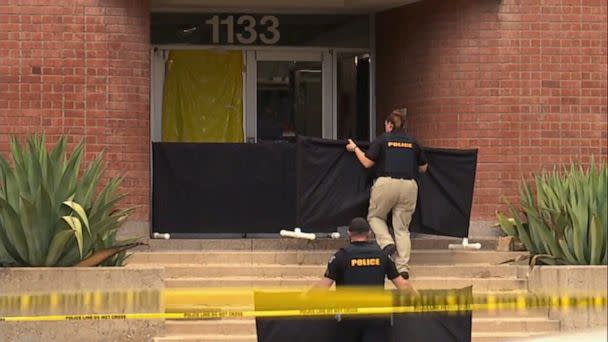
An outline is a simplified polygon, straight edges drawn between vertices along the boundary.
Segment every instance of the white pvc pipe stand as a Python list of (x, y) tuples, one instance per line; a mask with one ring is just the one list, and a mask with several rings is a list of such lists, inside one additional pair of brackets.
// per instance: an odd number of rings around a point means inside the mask
[(469, 244), (468, 239), (469, 238), (463, 238), (461, 244), (449, 244), (448, 247), (450, 249), (477, 249), (475, 250), (481, 249), (481, 243), (475, 243)]
[(170, 234), (168, 233), (160, 233), (156, 232), (153, 234), (153, 238), (156, 239), (162, 239), (169, 240), (170, 238)]
[(300, 228), (295, 228), (294, 231), (285, 230), (281, 230), (279, 234), (283, 237), (299, 238), (300, 239), (314, 240), (316, 239), (316, 235), (312, 233), (303, 233)]

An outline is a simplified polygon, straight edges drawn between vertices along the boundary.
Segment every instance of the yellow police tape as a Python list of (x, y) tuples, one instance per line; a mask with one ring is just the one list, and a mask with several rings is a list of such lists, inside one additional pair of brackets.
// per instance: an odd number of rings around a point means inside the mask
[[(256, 311), (254, 310), (214, 310), (198, 312), (178, 313), (143, 313), (121, 314), (99, 314), (65, 315), (27, 316), (20, 316), (0, 317), (0, 322), (54, 321), (108, 320), (153, 319), (196, 320), (202, 320), (228, 318), (237, 318), (304, 317), (333, 316), (338, 314), (343, 315), (377, 315), (382, 314), (436, 312), (440, 311), (455, 312), (462, 312), (470, 310), (474, 310), (474, 305), (467, 307), (456, 306), (436, 307), (377, 307), (355, 308), (329, 308), (317, 309)], [(484, 305), (477, 305), (478, 309)]]
[(51, 313), (80, 312), (84, 309), (96, 311), (101, 311), (118, 310), (126, 312), (141, 312), (144, 308), (155, 307), (160, 307), (163, 300), (163, 292), (156, 290), (130, 290), (126, 291), (88, 291), (69, 293), (61, 293), (57, 292), (49, 293), (18, 294), (10, 295), (0, 295), (0, 314), (8, 312), (16, 312), (25, 313), (46, 311)]
[[(260, 290), (246, 289), (171, 289), (165, 290), (100, 291), (69, 293), (51, 293), (0, 295), (0, 321), (44, 321), (134, 319), (216, 319), (221, 318), (323, 316), (339, 314), (354, 315), (404, 313), (475, 311), (480, 310), (496, 311), (507, 310), (523, 310), (548, 307), (564, 309), (577, 308), (587, 308), (606, 309), (608, 302), (606, 294), (586, 296), (581, 295), (563, 296), (545, 296), (529, 294), (510, 294), (506, 293), (466, 295), (462, 290), (428, 290), (417, 296), (370, 289), (350, 289), (338, 291), (313, 291), (304, 295), (291, 289)], [(250, 307), (255, 303), (256, 310), (218, 310), (217, 307), (244, 306)], [(165, 312), (140, 313), (158, 310), (165, 307)], [(91, 312), (111, 312), (102, 314), (87, 314)]]
[[(184, 320), (203, 320), (229, 318), (265, 318), (296, 317), (310, 317), (344, 315), (373, 315), (407, 313), (422, 313), (435, 312), (462, 313), (468, 311), (499, 309), (507, 303), (499, 305), (493, 304), (447, 305), (440, 306), (436, 305), (387, 307), (331, 308), (280, 310), (213, 310), (198, 312), (166, 313), (138, 313), (116, 314), (98, 314), (64, 315), (24, 316), (18, 316), (0, 317), (0, 322), (60, 321), (108, 320), (161, 319)], [(603, 298), (603, 302), (594, 301), (593, 303), (585, 302), (589, 304), (602, 307), (606, 307), (606, 298)], [(523, 310), (530, 308), (520, 303), (512, 303), (517, 308)]]

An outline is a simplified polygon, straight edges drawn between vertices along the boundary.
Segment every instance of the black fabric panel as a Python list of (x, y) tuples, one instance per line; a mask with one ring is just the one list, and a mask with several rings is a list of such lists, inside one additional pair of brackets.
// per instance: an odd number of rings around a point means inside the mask
[[(352, 153), (345, 152), (345, 142), (307, 137), (298, 137), (296, 165), (297, 173), (297, 225), (309, 231), (319, 231), (328, 232), (335, 231), (336, 226), (345, 226), (355, 217), (366, 214), (370, 195), (369, 191), (373, 180), (373, 175), (362, 167)], [(360, 144), (361, 147), (367, 147), (367, 144)]]
[[(394, 315), (393, 326), (391, 330), (393, 342), (402, 341), (416, 341), (423, 342), (430, 341), (463, 342), (470, 342), (472, 329), (472, 311), (460, 311), (458, 312), (440, 312), (414, 313)], [(431, 298), (446, 298), (448, 294), (458, 298), (461, 304), (473, 304), (472, 286), (460, 289), (442, 290), (419, 290), (421, 296)], [(396, 299), (400, 295), (396, 291), (395, 295)]]
[[(332, 231), (338, 226), (347, 226), (352, 218), (358, 216), (366, 217), (370, 190), (373, 179), (373, 170), (364, 169), (353, 154), (345, 150), (345, 141), (337, 141), (306, 137), (298, 137), (298, 148), (296, 165), (297, 171), (297, 225), (310, 231)], [(430, 167), (429, 171), (418, 178), (419, 190), (418, 204), (409, 229), (413, 232), (460, 237), (467, 237), (469, 227), (476, 167), (477, 150), (456, 150), (424, 148)], [(366, 148), (368, 144), (358, 142), (359, 147)]]
[[(393, 325), (389, 330), (389, 342), (471, 342), (472, 312), (468, 311), (446, 313), (448, 312), (397, 314), (393, 316)], [(307, 342), (311, 341), (320, 342), (334, 342), (338, 340), (338, 323), (334, 317), (320, 318), (256, 318), (257, 342)], [(276, 294), (256, 292), (254, 298), (256, 311), (270, 310), (274, 308), (265, 306), (264, 303), (272, 302), (279, 305), (273, 309), (289, 309), (279, 299), (283, 296), (289, 296), (292, 300), (301, 294), (297, 292)], [(436, 296), (444, 298), (449, 293), (461, 298), (466, 297), (470, 302), (472, 298), (472, 286), (463, 289), (449, 290), (419, 290), (420, 294), (432, 298)], [(395, 291), (396, 302), (398, 302), (399, 293)], [(276, 300), (269, 300), (274, 296), (278, 296)]]
[(472, 313), (413, 313), (395, 315), (391, 332), (391, 341), (396, 342), (406, 341), (419, 342), (431, 342), (435, 341), (456, 342), (471, 342), (472, 317)]
[(250, 144), (224, 144), (153, 143), (153, 188), (152, 223), (154, 232), (185, 233), (277, 233), (282, 229), (289, 229), (295, 226), (295, 145), (286, 143)]
[(334, 342), (337, 329), (336, 319), (320, 318), (286, 318), (282, 319), (268, 318), (256, 318), (257, 342)]
[[(344, 149), (345, 142), (313, 138), (299, 137), (297, 145), (285, 143), (229, 144), (153, 143), (153, 176), (152, 223), (154, 232), (193, 234), (223, 234), (276, 233), (281, 229), (290, 229), (297, 225), (309, 231), (330, 232), (339, 226), (346, 226), (354, 216), (366, 216), (373, 173), (361, 167), (355, 157)], [(431, 170), (419, 178), (419, 202), (410, 228), (413, 232), (462, 237), (468, 236), (468, 232), (476, 165), (476, 151), (425, 149)], [(359, 143), (365, 149), (368, 143)]]
[(477, 161), (477, 150), (456, 150), (425, 148), (429, 166), (428, 172), (419, 176), (418, 182), (419, 186), (419, 192), (417, 208), (415, 215), (415, 223), (410, 231), (436, 235), (460, 237), (468, 237)]

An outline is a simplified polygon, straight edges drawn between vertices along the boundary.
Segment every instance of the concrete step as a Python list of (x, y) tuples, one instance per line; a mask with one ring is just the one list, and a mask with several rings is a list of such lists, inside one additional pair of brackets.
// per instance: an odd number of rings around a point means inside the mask
[[(334, 251), (299, 251), (215, 251), (193, 252), (174, 251), (152, 252), (134, 252), (128, 260), (129, 264), (199, 264), (244, 264), (249, 265), (253, 264), (304, 265), (325, 265)], [(410, 261), (412, 265), (449, 265), (473, 263), (477, 264), (481, 262), (489, 264), (497, 264), (518, 257), (526, 252), (503, 252), (476, 250), (413, 250)]]
[[(165, 274), (167, 278), (215, 276), (213, 277), (234, 276), (282, 277), (310, 277), (321, 276), (325, 270), (326, 265), (250, 265), (246, 266), (233, 264), (225, 265), (176, 264), (165, 264), (166, 269)], [(442, 275), (449, 277), (494, 278), (516, 278), (525, 275), (525, 266), (474, 264), (464, 264), (462, 265), (424, 265), (412, 266), (410, 274), (414, 277), (424, 277)]]
[(239, 319), (237, 320), (205, 321), (166, 321), (165, 325), (166, 329), (166, 335), (214, 335), (256, 335), (256, 327), (254, 319)]
[(502, 318), (524, 318), (526, 317), (547, 319), (549, 314), (549, 308), (530, 308), (525, 310), (515, 309), (503, 309), (490, 311), (488, 310), (478, 310), (473, 312), (473, 317), (476, 318), (501, 319)]
[(560, 324), (559, 320), (551, 320), (546, 317), (497, 317), (493, 318), (487, 317), (479, 318), (475, 317), (472, 322), (472, 330), (475, 332), (496, 332), (500, 331), (507, 332), (529, 332), (533, 333), (548, 332), (548, 333), (555, 332), (560, 330)]
[(291, 287), (303, 289), (313, 284), (321, 278), (319, 277), (280, 278), (280, 277), (267, 278), (249, 277), (182, 277), (178, 278), (165, 278), (165, 286), (168, 288), (191, 288), (210, 287), (233, 288), (249, 288), (253, 287), (262, 289), (266, 288)]
[[(255, 319), (240, 319), (238, 320), (225, 320), (215, 321), (211, 320), (195, 321), (166, 321), (166, 335), (250, 335), (256, 333)], [(534, 333), (546, 332), (549, 333), (559, 331), (560, 327), (559, 321), (540, 317), (531, 317), (481, 318), (475, 317), (472, 321), (472, 329), (474, 333), (495, 332), (505, 332)]]
[[(272, 287), (285, 287), (304, 288), (312, 285), (320, 279), (320, 277), (301, 277), (295, 278), (269, 277), (265, 278), (255, 277), (181, 277), (179, 278), (165, 278), (165, 284), (167, 288), (222, 287), (230, 288), (249, 287), (267, 288)], [(413, 286), (417, 289), (449, 289), (466, 287), (473, 285), (473, 292), (490, 291), (500, 291), (525, 290), (527, 286), (527, 281), (522, 279), (514, 278), (487, 278), (483, 279), (479, 278), (437, 277), (420, 277), (412, 279)], [(394, 288), (391, 282), (387, 281), (386, 288)]]
[(547, 332), (505, 332), (497, 331), (499, 332), (472, 332), (472, 342), (490, 342), (525, 341), (531, 338), (539, 337), (551, 334)]
[[(148, 246), (138, 247), (138, 250), (147, 251), (158, 251), (185, 250), (198, 251), (221, 250), (248, 250), (250, 251), (259, 250), (336, 250), (346, 245), (347, 241), (343, 239), (332, 240), (328, 239), (321, 239), (310, 241), (306, 240), (277, 238), (259, 239), (173, 239), (169, 240), (159, 239), (151, 239)], [(412, 238), (412, 249), (447, 249), (449, 244), (457, 244), (461, 243), (461, 239), (457, 238), (433, 236), (420, 234)], [(497, 245), (497, 238), (491, 237), (470, 239), (469, 243), (481, 243), (483, 250), (495, 250)]]

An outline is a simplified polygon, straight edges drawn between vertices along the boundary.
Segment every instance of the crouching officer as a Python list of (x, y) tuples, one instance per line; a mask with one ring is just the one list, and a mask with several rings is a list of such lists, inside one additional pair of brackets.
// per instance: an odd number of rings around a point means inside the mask
[[(356, 218), (351, 221), (348, 231), (350, 241), (349, 245), (335, 253), (330, 259), (324, 277), (315, 287), (329, 289), (335, 281), (337, 291), (342, 287), (376, 287), (383, 290), (386, 276), (399, 289), (414, 291), (408, 280), (404, 279), (398, 272), (394, 262), (380, 248), (377, 244), (369, 240), (370, 234), (370, 226), (364, 218)], [(386, 318), (353, 318), (346, 317), (340, 320), (337, 341), (372, 342), (388, 341), (388, 329), (391, 322)]]

